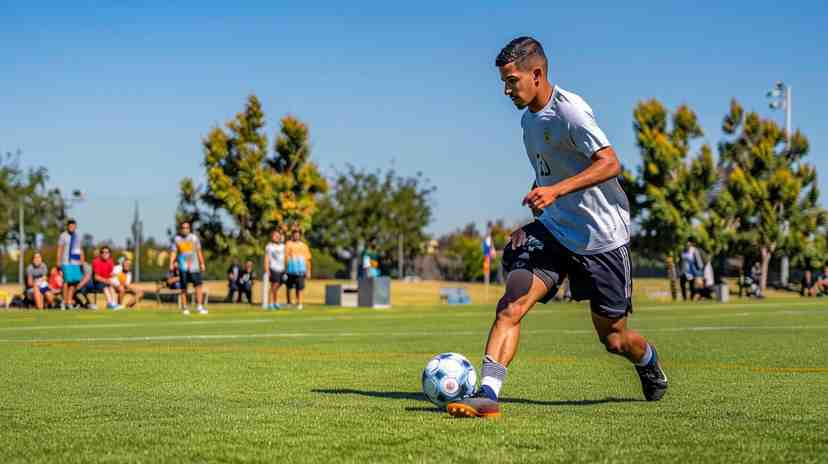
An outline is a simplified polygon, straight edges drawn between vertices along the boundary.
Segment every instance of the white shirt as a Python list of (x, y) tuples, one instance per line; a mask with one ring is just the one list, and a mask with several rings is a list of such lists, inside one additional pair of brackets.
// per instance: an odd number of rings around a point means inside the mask
[[(541, 111), (534, 113), (527, 109), (522, 118), (523, 138), (528, 157), (535, 171), (537, 186), (550, 186), (579, 173), (590, 165), (592, 155), (600, 149), (610, 146), (608, 139), (598, 126), (591, 108), (576, 94), (555, 87), (549, 102)], [(617, 179), (613, 178), (595, 186), (562, 196), (544, 210), (539, 219), (558, 241), (574, 253), (588, 255), (611, 251), (628, 243), (630, 239), (630, 210), (628, 200)]]
[(285, 272), (285, 247), (284, 243), (279, 243), (269, 242), (265, 251), (268, 257), (269, 264), (271, 272)]

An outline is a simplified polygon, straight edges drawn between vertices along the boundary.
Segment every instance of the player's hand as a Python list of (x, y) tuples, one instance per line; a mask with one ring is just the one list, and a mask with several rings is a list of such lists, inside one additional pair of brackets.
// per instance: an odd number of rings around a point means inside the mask
[(546, 187), (536, 187), (525, 196), (523, 200), (523, 204), (528, 206), (534, 210), (541, 210), (550, 205), (557, 199), (558, 195), (556, 190), (551, 185)]
[(512, 246), (511, 244), (513, 250), (518, 249), (526, 243), (526, 235), (523, 229), (520, 228), (513, 232), (510, 239)]

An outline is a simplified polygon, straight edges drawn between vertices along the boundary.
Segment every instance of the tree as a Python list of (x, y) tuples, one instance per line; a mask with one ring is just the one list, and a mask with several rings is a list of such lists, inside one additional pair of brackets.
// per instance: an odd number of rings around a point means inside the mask
[(22, 152), (0, 154), (0, 269), (4, 269), (4, 260), (7, 244), (20, 242), (19, 229), (20, 225), (19, 216), (20, 206), (24, 211), (25, 245), (29, 248), (35, 248), (37, 236), (42, 236), (45, 243), (54, 243), (66, 218), (66, 208), (60, 189), (48, 187), (49, 176), (46, 167), (24, 168), (21, 163)]
[(412, 177), (401, 177), (392, 169), (385, 172), (370, 172), (348, 165), (345, 171), (337, 173), (331, 181), (331, 191), (320, 202), (308, 238), (312, 246), (325, 251), (333, 256), (339, 256), (349, 261), (351, 278), (356, 280), (358, 260), (366, 245), (379, 255), (381, 264), (386, 272), (399, 262), (399, 245), (402, 240), (404, 260), (411, 262), (420, 253), (423, 243), (428, 239), (424, 228), (430, 223), (432, 216), (431, 198), (435, 190), (419, 173)]
[[(265, 115), (257, 96), (250, 95), (243, 110), (226, 124), (225, 128), (214, 127), (203, 141), (206, 186), (199, 188), (191, 178), (181, 180), (177, 220), (189, 220), (202, 238), (205, 249), (214, 253), (237, 255), (258, 255), (270, 236), (270, 231), (276, 227), (298, 227), (307, 231), (317, 206), (317, 196), (325, 192), (328, 186), (315, 164), (310, 161), (309, 132), (307, 126), (291, 116), (282, 117), (280, 131), (275, 143), (273, 156), (268, 155), (268, 140), (264, 130), (266, 124)], [(225, 225), (224, 218), (230, 218), (233, 224)]]
[(483, 277), (483, 257), (482, 242), (483, 238), (477, 229), (474, 223), (469, 223), (464, 227), (441, 237), (438, 242), (441, 257), (439, 261), (442, 273), (448, 280), (469, 281), (475, 281)]
[(734, 199), (737, 215), (741, 219), (738, 224), (738, 238), (744, 247), (758, 248), (762, 272), (760, 284), (762, 290), (766, 290), (768, 265), (774, 253), (783, 248), (793, 252), (826, 221), (826, 214), (818, 205), (817, 177), (815, 168), (803, 161), (809, 150), (808, 139), (798, 129), (790, 138), (790, 143), (786, 143), (786, 134), (774, 121), (762, 118), (755, 112), (746, 113), (738, 102), (734, 99), (721, 125), (726, 137), (719, 145), (720, 160), (728, 173), (726, 189)]
[(674, 300), (677, 293), (675, 263), (683, 245), (689, 238), (705, 239), (706, 235), (700, 225), (709, 202), (707, 192), (716, 184), (717, 172), (710, 148), (704, 144), (695, 158), (688, 160), (691, 141), (704, 135), (695, 114), (687, 105), (679, 106), (670, 118), (665, 107), (655, 99), (638, 103), (634, 111), (634, 127), (642, 161), (637, 180), (626, 174), (623, 178), (623, 183), (627, 189), (632, 205), (632, 212), (638, 216), (640, 227), (638, 243), (646, 252), (665, 257), (669, 276), (671, 280), (671, 290)]

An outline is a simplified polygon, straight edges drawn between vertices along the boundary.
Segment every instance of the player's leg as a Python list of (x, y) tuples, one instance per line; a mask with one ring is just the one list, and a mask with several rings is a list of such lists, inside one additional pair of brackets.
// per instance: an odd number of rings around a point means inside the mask
[(496, 316), (491, 328), (486, 347), (486, 357), (492, 359), (505, 367), (512, 361), (517, 350), (520, 332), (520, 321), (533, 306), (548, 293), (549, 289), (543, 281), (528, 270), (519, 269), (510, 273), (507, 278), (506, 290), (503, 296), (498, 302)]
[(667, 390), (668, 382), (661, 368), (655, 348), (635, 331), (627, 327), (627, 316), (632, 310), (632, 287), (631, 268), (628, 249), (626, 245), (617, 249), (594, 255), (574, 256), (578, 266), (573, 272), (573, 282), (579, 285), (581, 294), (589, 295), (593, 324), (599, 339), (608, 352), (625, 357), (633, 363), (641, 381), (645, 398), (649, 401), (659, 400)]
[(453, 417), (494, 417), (500, 415), (498, 396), (506, 375), (507, 367), (516, 354), (519, 340), (521, 320), (537, 302), (548, 296), (549, 289), (542, 279), (525, 269), (518, 269), (508, 273), (505, 293), (498, 303), (495, 320), (490, 329), (481, 371), (481, 388), (474, 396), (447, 405), (447, 410)]

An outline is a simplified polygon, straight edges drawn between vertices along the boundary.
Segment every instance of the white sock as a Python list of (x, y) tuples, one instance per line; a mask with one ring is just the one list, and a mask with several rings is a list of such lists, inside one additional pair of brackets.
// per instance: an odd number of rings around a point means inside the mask
[(498, 396), (502, 386), (503, 381), (494, 377), (487, 376), (482, 378), (481, 382), (481, 386), (485, 385), (491, 388), (494, 392), (496, 396)]

